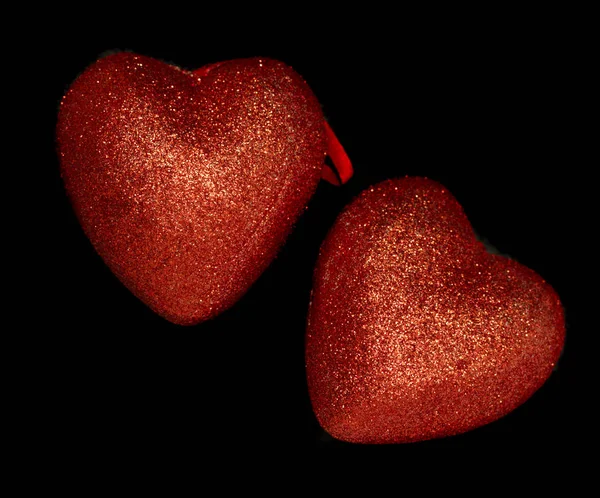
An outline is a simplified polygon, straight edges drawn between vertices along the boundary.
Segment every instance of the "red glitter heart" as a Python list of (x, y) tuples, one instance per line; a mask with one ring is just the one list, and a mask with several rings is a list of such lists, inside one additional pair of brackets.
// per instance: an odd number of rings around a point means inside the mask
[(564, 339), (564, 314), (557, 294), (539, 275), (511, 259), (489, 253), (476, 238), (460, 205), (443, 186), (425, 178), (388, 180), (365, 191), (344, 210), (324, 241), (315, 271), (306, 342), (307, 381), (314, 411), (322, 427), (338, 440), (362, 443), (394, 443), (424, 440), (465, 432), (501, 418), (528, 399), (548, 378), (560, 354)]
[(62, 177), (78, 219), (98, 253), (121, 281), (139, 298), (157, 313), (174, 323), (191, 325), (214, 316), (234, 304), (270, 263), (315, 190), (323, 168), (326, 145), (324, 119), (318, 101), (299, 75), (279, 61), (255, 58), (223, 62), (195, 74), (153, 59), (130, 53), (117, 53), (98, 60), (79, 76), (62, 99), (58, 120), (57, 135)]

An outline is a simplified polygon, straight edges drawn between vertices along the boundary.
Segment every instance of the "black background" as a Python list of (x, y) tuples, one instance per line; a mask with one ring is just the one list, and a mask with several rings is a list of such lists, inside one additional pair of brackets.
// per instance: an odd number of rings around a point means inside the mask
[[(574, 427), (580, 408), (576, 385), (576, 350), (585, 340), (578, 313), (580, 302), (575, 293), (580, 262), (572, 258), (578, 228), (575, 222), (583, 166), (574, 159), (569, 118), (569, 58), (559, 30), (531, 31), (531, 24), (492, 27), (484, 22), (476, 29), (429, 26), (426, 20), (410, 31), (408, 21), (382, 41), (350, 25), (336, 32), (316, 23), (289, 33), (286, 29), (258, 38), (249, 33), (235, 39), (201, 31), (181, 42), (159, 34), (161, 25), (151, 26), (145, 37), (130, 31), (127, 36), (111, 36), (107, 28), (88, 33), (86, 27), (60, 26), (43, 74), (48, 118), (44, 123), (47, 154), (42, 175), (48, 200), (43, 211), (45, 235), (43, 309), (38, 309), (44, 332), (32, 339), (44, 358), (40, 403), (46, 415), (41, 429), (58, 443), (82, 450), (153, 448), (164, 445), (193, 452), (217, 448), (335, 448), (372, 451), (375, 447), (346, 444), (332, 439), (321, 430), (312, 412), (306, 388), (303, 351), (306, 315), (313, 269), (321, 242), (342, 208), (364, 188), (384, 179), (406, 175), (426, 176), (444, 184), (462, 204), (476, 231), (500, 250), (533, 269), (554, 286), (566, 307), (567, 345), (556, 372), (527, 403), (499, 421), (466, 434), (440, 440), (384, 447), (395, 452), (505, 444), (524, 450), (565, 445), (578, 439)], [(283, 60), (303, 76), (322, 104), (325, 115), (354, 163), (355, 176), (342, 188), (322, 182), (277, 259), (236, 306), (211, 321), (188, 328), (173, 325), (153, 313), (124, 288), (96, 254), (80, 228), (63, 189), (54, 148), (54, 129), (60, 97), (80, 72), (107, 50), (129, 50), (191, 69), (222, 60), (260, 55)]]

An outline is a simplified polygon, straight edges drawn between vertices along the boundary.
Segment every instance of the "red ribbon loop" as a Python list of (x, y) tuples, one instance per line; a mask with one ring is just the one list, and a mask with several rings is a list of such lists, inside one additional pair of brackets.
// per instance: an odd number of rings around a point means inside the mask
[(327, 153), (333, 164), (333, 169), (329, 164), (325, 164), (322, 171), (322, 179), (334, 185), (339, 186), (346, 183), (353, 176), (353, 169), (352, 164), (346, 152), (326, 120), (324, 124), (327, 146)]

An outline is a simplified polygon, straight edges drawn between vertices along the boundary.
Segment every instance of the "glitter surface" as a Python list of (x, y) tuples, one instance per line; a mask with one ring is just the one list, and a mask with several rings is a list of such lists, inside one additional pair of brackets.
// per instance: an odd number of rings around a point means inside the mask
[(158, 314), (175, 323), (187, 325), (201, 322), (232, 306), (268, 266), (314, 192), (321, 175), (325, 155), (324, 118), (315, 96), (298, 74), (281, 62), (259, 58), (235, 60), (212, 65), (209, 72), (194, 74), (156, 60), (131, 53), (117, 53), (98, 60), (76, 79), (62, 100), (58, 118), (57, 137), (63, 181), (79, 221), (100, 256), (126, 286)]
[(562, 349), (564, 338), (564, 318), (561, 304), (554, 290), (531, 270), (508, 258), (488, 253), (476, 238), (460, 205), (444, 187), (431, 180), (410, 177), (386, 181), (364, 191), (341, 213), (322, 246), (315, 272), (306, 339), (307, 380), (314, 412), (322, 427), (338, 440), (361, 443), (397, 443), (432, 439), (464, 432), (501, 418), (528, 399), (549, 377)]

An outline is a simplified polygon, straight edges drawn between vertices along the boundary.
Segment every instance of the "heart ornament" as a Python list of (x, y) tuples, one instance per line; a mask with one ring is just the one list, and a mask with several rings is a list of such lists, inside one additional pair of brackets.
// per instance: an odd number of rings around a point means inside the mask
[(177, 324), (192, 325), (212, 317), (233, 305), (268, 266), (312, 196), (321, 177), (327, 147), (329, 134), (319, 103), (307, 84), (293, 69), (276, 60), (255, 58), (226, 61), (192, 72), (143, 56), (125, 52), (98, 59), (75, 80), (62, 100), (58, 117), (57, 139), (62, 179), (80, 224), (100, 256), (121, 281), (156, 313)]
[(535, 272), (508, 258), (487, 252), (483, 244), (477, 240), (461, 206), (445, 187), (429, 179), (411, 177), (383, 182), (361, 193), (339, 216), (323, 244), (316, 267), (306, 337), (306, 363), (309, 392), (316, 417), (323, 428), (338, 440), (361, 443), (398, 443), (424, 440), (462, 433), (501, 418), (527, 400), (547, 380), (562, 351), (565, 330), (562, 306), (555, 291)]

